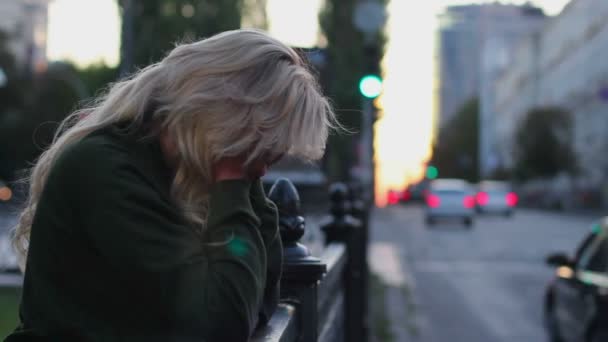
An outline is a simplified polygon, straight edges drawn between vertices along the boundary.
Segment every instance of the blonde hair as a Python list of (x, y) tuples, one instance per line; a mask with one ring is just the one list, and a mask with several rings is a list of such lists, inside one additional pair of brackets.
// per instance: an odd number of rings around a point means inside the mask
[(47, 177), (54, 162), (64, 149), (94, 131), (122, 121), (130, 121), (137, 125), (149, 119), (156, 123), (174, 139), (179, 156), (172, 188), (174, 199), (189, 220), (204, 230), (208, 205), (208, 190), (211, 180), (211, 165), (220, 158), (247, 154), (250, 163), (268, 154), (279, 155), (284, 154), (308, 160), (315, 160), (322, 157), (329, 131), (339, 127), (329, 102), (322, 94), (318, 84), (301, 57), (291, 48), (262, 32), (254, 30), (235, 30), (221, 33), (207, 39), (177, 46), (161, 62), (148, 66), (127, 79), (114, 84), (89, 107), (75, 112), (63, 121), (51, 145), (41, 156), (31, 171), (29, 197), (13, 234), (13, 245), (24, 268), (32, 223)]

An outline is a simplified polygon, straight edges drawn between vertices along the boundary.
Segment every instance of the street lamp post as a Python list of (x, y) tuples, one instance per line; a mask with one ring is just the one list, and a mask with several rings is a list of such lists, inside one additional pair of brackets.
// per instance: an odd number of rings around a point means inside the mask
[(359, 86), (362, 95), (362, 121), (360, 145), (361, 147), (361, 156), (359, 166), (362, 171), (360, 175), (361, 180), (365, 185), (368, 192), (366, 195), (366, 200), (373, 202), (375, 183), (374, 179), (373, 134), (374, 111), (373, 100), (382, 92), (382, 82), (380, 77), (377, 73), (378, 55), (378, 33), (382, 28), (386, 20), (386, 10), (384, 5), (375, 0), (360, 0), (355, 7), (353, 17), (353, 23), (356, 28), (364, 34), (364, 47), (362, 51), (367, 74), (361, 80)]
[(134, 40), (134, 13), (135, 7), (134, 0), (120, 0), (119, 2), (122, 6), (122, 33), (121, 42), (122, 40), (121, 49), (120, 75), (125, 76), (132, 72), (134, 65), (134, 46), (133, 48)]
[(360, 0), (356, 6), (353, 17), (355, 27), (364, 34), (364, 45), (362, 53), (365, 59), (366, 74), (361, 80), (359, 86), (362, 97), (362, 102), (361, 153), (361, 157), (359, 166), (363, 171), (361, 175), (365, 176), (361, 180), (365, 190), (361, 194), (364, 200), (361, 213), (366, 213), (361, 216), (363, 223), (353, 239), (358, 249), (352, 262), (358, 266), (359, 271), (357, 277), (351, 279), (354, 293), (360, 293), (364, 300), (351, 308), (360, 314), (357, 326), (350, 334), (351, 340), (365, 342), (369, 340), (369, 333), (370, 319), (367, 300), (369, 293), (369, 286), (368, 281), (369, 275), (367, 251), (367, 246), (369, 239), (369, 210), (373, 207), (375, 190), (373, 135), (374, 110), (373, 101), (382, 92), (382, 81), (378, 66), (379, 60), (378, 33), (382, 28), (386, 20), (385, 6), (377, 1), (367, 0)]

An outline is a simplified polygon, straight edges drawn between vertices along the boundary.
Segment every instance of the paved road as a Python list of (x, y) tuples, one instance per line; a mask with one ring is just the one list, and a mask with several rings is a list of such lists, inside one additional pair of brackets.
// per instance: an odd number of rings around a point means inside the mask
[[(377, 269), (383, 269), (412, 291), (407, 292), (409, 309), (392, 310), (404, 313), (402, 319), (393, 317), (393, 321), (407, 322), (415, 329), (409, 329), (410, 335), (407, 341), (439, 342), (528, 342), (541, 342), (546, 340), (542, 324), (541, 307), (543, 291), (553, 272), (544, 263), (545, 256), (554, 251), (573, 251), (595, 218), (524, 210), (518, 211), (512, 218), (494, 217), (479, 217), (472, 230), (467, 230), (458, 223), (444, 222), (428, 230), (423, 221), (423, 208), (414, 206), (398, 206), (376, 210), (373, 216), (372, 245), (371, 250), (372, 264)], [(395, 276), (395, 268), (394, 263), (398, 263), (398, 267), (402, 273)], [(388, 262), (391, 254), (395, 256), (395, 262)]]

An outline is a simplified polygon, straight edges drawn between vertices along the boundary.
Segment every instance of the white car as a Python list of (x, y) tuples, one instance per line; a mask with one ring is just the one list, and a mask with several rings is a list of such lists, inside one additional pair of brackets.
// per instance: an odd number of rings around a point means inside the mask
[(476, 207), (478, 212), (483, 213), (491, 213), (502, 214), (506, 216), (511, 216), (518, 202), (518, 196), (511, 189), (507, 183), (499, 181), (483, 181), (479, 183), (477, 195), (476, 196)]
[(468, 227), (472, 226), (476, 203), (474, 192), (468, 182), (458, 179), (439, 179), (432, 182), (429, 187), (425, 197), (426, 207), (426, 219), (427, 225), (432, 225), (439, 219), (459, 219)]

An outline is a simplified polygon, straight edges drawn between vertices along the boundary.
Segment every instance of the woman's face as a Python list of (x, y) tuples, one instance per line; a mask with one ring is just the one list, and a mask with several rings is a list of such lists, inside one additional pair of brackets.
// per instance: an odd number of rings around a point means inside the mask
[[(244, 166), (247, 156), (225, 158), (219, 163), (223, 165), (214, 165), (214, 170), (219, 166), (223, 169), (228, 168), (234, 171), (238, 169), (248, 177), (254, 179), (260, 178), (265, 175), (269, 167), (277, 163), (284, 155), (284, 153), (279, 153), (267, 152), (260, 159), (253, 161), (246, 169)], [(176, 167), (179, 157), (179, 153), (174, 140), (166, 130), (162, 130), (160, 137), (161, 149), (165, 160), (169, 165), (172, 168)]]
[(252, 163), (251, 164), (248, 170), (248, 175), (252, 178), (259, 178), (265, 175), (269, 167), (277, 163), (282, 158), (284, 154), (279, 154), (267, 153), (264, 157), (257, 160)]

